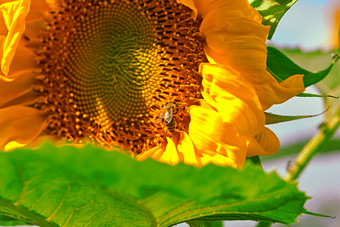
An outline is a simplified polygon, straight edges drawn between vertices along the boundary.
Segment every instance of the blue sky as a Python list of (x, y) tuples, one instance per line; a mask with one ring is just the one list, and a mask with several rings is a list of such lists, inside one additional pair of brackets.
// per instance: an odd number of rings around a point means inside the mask
[(298, 47), (305, 50), (328, 49), (331, 38), (331, 18), (332, 12), (336, 3), (340, 5), (340, 0), (299, 0), (282, 18), (272, 39), (273, 42), (281, 46), (290, 47)]

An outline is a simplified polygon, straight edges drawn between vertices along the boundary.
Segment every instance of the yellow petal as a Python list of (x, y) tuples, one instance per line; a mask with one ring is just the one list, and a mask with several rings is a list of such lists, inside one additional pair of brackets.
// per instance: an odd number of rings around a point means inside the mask
[(36, 71), (39, 67), (36, 62), (35, 60), (36, 56), (31, 50), (24, 46), (24, 44), (23, 40), (21, 40), (18, 46), (13, 59), (12, 60), (11, 66), (9, 71), (7, 77), (2, 77), (0, 74), (0, 79), (2, 79), (6, 81), (10, 81), (22, 75), (22, 74), (26, 74), (30, 72), (33, 73), (33, 71)]
[(6, 107), (12, 105), (19, 105), (17, 104), (26, 105), (33, 104), (36, 99), (37, 99), (38, 95), (33, 90), (32, 92), (33, 85), (35, 81), (35, 76), (31, 71), (24, 73), (12, 81), (8, 82), (9, 81), (0, 80), (0, 108)]
[(247, 157), (257, 156), (258, 155), (262, 155), (262, 156), (275, 154), (279, 149), (280, 148), (280, 144), (279, 140), (275, 134), (271, 130), (266, 127), (265, 127), (263, 131), (258, 135), (254, 137), (250, 137), (248, 138), (249, 140), (247, 153)]
[[(4, 19), (1, 14), (1, 10), (0, 13), (0, 43), (4, 43), (8, 32), (8, 30), (5, 23)], [(1, 44), (0, 47), (0, 51), (1, 51), (2, 51), (2, 47), (3, 48)], [(3, 53), (1, 52), (0, 53)]]
[(163, 143), (162, 145), (154, 147), (140, 154), (135, 157), (136, 160), (142, 161), (150, 157), (156, 159), (161, 156), (163, 152), (164, 152), (166, 147), (166, 143)]
[(29, 12), (27, 16), (26, 21), (28, 23), (35, 21), (40, 21), (40, 25), (44, 17), (48, 14), (51, 9), (49, 4), (48, 4), (46, 0), (33, 0), (31, 3)]
[[(221, 63), (223, 62), (235, 68), (240, 69), (244, 68), (249, 69), (248, 65), (244, 65), (238, 61), (246, 61), (253, 67), (258, 67), (260, 64), (260, 69), (264, 69), (266, 60), (263, 56), (266, 57), (266, 44), (265, 44), (269, 30), (269, 26), (264, 26), (258, 21), (245, 15), (244, 11), (237, 8), (227, 7), (222, 7), (209, 11), (209, 12), (204, 19), (201, 26), (201, 35), (206, 38), (208, 55), (213, 58), (216, 62)], [(237, 56), (237, 58), (232, 59), (232, 56)], [(257, 10), (250, 8), (252, 12)], [(256, 59), (256, 62), (252, 62), (253, 59)], [(226, 52), (227, 56), (223, 56)], [(232, 50), (232, 53), (227, 53)]]
[(25, 31), (23, 35), (25, 38), (25, 45), (35, 52), (40, 49), (41, 49), (41, 41), (39, 37), (42, 33), (42, 32), (46, 30), (46, 26), (43, 22), (49, 14), (50, 10), (52, 12), (54, 7), (51, 6), (55, 3), (50, 4), (45, 0), (35, 0), (31, 2), (30, 10), (26, 18), (26, 27)]
[(156, 155), (155, 155), (151, 157), (161, 162), (163, 162), (172, 165), (177, 165), (180, 160), (179, 155), (177, 151), (175, 143), (169, 138), (167, 136), (167, 144), (165, 149), (163, 152), (159, 152), (156, 157)]
[(137, 156), (136, 159), (141, 161), (146, 159), (146, 158), (150, 157), (158, 161), (166, 163), (171, 165), (175, 165), (180, 161), (180, 157), (178, 152), (177, 151), (175, 142), (170, 138), (167, 137), (167, 143), (165, 143), (159, 146), (150, 149)]
[(17, 144), (29, 144), (39, 136), (43, 129), (45, 129), (47, 125), (45, 118), (38, 110), (33, 108), (22, 106), (13, 106), (9, 107), (0, 109), (0, 149), (4, 148), (8, 144), (11, 142), (15, 142)]
[(27, 144), (22, 144), (15, 141), (12, 141), (7, 144), (6, 145), (4, 148), (4, 151), (10, 151), (15, 149), (18, 148), (25, 146)]
[(303, 75), (295, 75), (290, 77), (284, 81), (279, 83), (267, 72), (263, 72), (263, 76), (269, 79), (264, 83), (254, 85), (264, 110), (266, 110), (274, 104), (278, 104), (282, 103), (295, 96), (303, 92), (305, 89), (303, 82)]
[(200, 106), (193, 105), (189, 109), (191, 120), (189, 126), (189, 135), (196, 149), (196, 152), (202, 156), (201, 160), (203, 165), (208, 163), (210, 161), (214, 163), (218, 161), (220, 164), (232, 166), (236, 168), (242, 166), (245, 160), (246, 150), (246, 141), (239, 136), (234, 126), (229, 123), (224, 123), (219, 113), (212, 109), (210, 109)]
[(0, 58), (1, 62), (0, 67), (0, 77), (7, 76), (9, 71), (9, 67), (11, 63), (15, 53), (16, 49), (18, 46), (22, 35), (25, 29), (25, 19), (28, 13), (30, 6), (30, 0), (22, 0), (18, 1), (13, 1), (1, 4), (0, 9), (5, 23), (8, 30), (7, 37), (1, 37), (0, 42), (1, 49), (0, 50)]
[(230, 11), (227, 9), (219, 9), (208, 13), (202, 23), (201, 30), (202, 35), (206, 40), (205, 50), (211, 62), (227, 65), (235, 69), (240, 72), (242, 76), (252, 83), (254, 87), (264, 110), (268, 109), (271, 105), (281, 103), (294, 96), (304, 91), (303, 81), (301, 76), (297, 76), (287, 82), (280, 84), (266, 71), (266, 61), (267, 57), (266, 40), (269, 28), (259, 23), (244, 16), (238, 11)]
[(239, 163), (235, 162), (232, 158), (228, 157), (225, 156), (217, 153), (213, 154), (207, 154), (203, 153), (200, 162), (201, 160), (201, 162), (203, 166), (211, 163), (216, 165), (223, 166), (229, 166), (235, 168), (242, 168), (243, 164), (244, 166), (244, 161)]
[(181, 161), (182, 161), (187, 164), (196, 166), (200, 166), (202, 165), (200, 161), (200, 155), (196, 156), (195, 148), (193, 143), (191, 139), (188, 135), (188, 134), (184, 132), (180, 132), (180, 136), (179, 140), (177, 144), (177, 148)]
[(201, 64), (200, 68), (203, 78), (202, 84), (204, 89), (202, 93), (203, 96), (206, 101), (217, 110), (221, 117), (223, 122), (232, 124), (237, 130), (240, 135), (255, 135), (261, 132), (265, 124), (265, 117), (260, 102), (252, 85), (241, 76), (238, 72), (227, 66), (211, 64)]
[(224, 8), (229, 10), (230, 11), (240, 11), (243, 15), (252, 19), (258, 22), (258, 23), (262, 23), (262, 18), (259, 13), (255, 10), (249, 5), (248, 0), (194, 0), (196, 6), (198, 10), (198, 12), (203, 18), (210, 12), (216, 9), (219, 9)]

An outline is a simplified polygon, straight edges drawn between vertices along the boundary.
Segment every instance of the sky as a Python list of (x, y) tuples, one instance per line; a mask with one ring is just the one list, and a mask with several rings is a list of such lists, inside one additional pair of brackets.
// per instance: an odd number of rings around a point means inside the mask
[(326, 50), (330, 48), (331, 38), (332, 16), (334, 12), (334, 5), (340, 4), (340, 0), (298, 0), (293, 6), (282, 18), (272, 39), (273, 43), (281, 46), (294, 48), (297, 47), (306, 50), (324, 49)]

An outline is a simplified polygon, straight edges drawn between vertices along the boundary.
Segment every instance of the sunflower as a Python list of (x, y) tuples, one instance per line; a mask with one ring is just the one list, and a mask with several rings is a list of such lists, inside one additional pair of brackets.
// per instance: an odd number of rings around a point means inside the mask
[(14, 1), (1, 1), (0, 36), (1, 79), (0, 84), (0, 146), (7, 150), (16, 147), (33, 143), (43, 137), (54, 138), (83, 143), (88, 141), (109, 147), (120, 146), (140, 160), (150, 157), (171, 164), (182, 162), (198, 166), (210, 163), (238, 168), (242, 166), (247, 156), (274, 154), (279, 149), (279, 142), (275, 134), (265, 127), (264, 111), (274, 104), (281, 103), (304, 90), (301, 74), (278, 84), (266, 70), (266, 47), (265, 43), (269, 28), (261, 24), (262, 17), (244, 0), (105, 0), (48, 0), (18, 0)]

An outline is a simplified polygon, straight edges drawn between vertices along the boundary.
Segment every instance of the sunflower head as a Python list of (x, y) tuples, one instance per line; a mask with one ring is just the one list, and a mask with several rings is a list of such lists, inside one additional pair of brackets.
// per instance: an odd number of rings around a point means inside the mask
[(70, 0), (61, 2), (55, 11), (51, 12), (45, 25), (45, 29), (40, 37), (41, 46), (38, 52), (39, 62), (42, 72), (36, 77), (40, 79), (38, 91), (44, 99), (35, 106), (50, 116), (47, 133), (81, 142), (85, 137), (106, 145), (118, 145), (137, 153), (160, 144), (173, 133), (168, 130), (164, 121), (156, 123), (168, 102), (174, 102), (181, 108), (176, 115), (176, 129), (185, 130), (188, 126), (189, 121), (186, 107), (196, 103), (200, 96), (201, 77), (198, 72), (198, 65), (206, 59), (200, 40), (199, 27), (200, 22), (193, 20), (191, 10), (175, 1), (84, 1)]
[[(276, 136), (264, 127), (265, 121), (263, 110), (276, 103), (280, 103), (301, 92), (302, 77), (296, 77), (279, 85), (266, 70), (266, 39), (269, 29), (261, 24), (261, 17), (249, 4), (247, 0), (155, 0), (75, 0), (37, 1), (19, 0), (0, 4), (6, 30), (0, 27), (1, 87), (7, 89), (0, 93), (0, 148), (12, 143), (29, 144), (37, 138), (45, 135), (77, 142), (91, 141), (108, 147), (121, 146), (139, 159), (150, 157), (175, 165), (179, 161), (200, 166), (211, 162), (221, 165), (228, 165), (237, 168), (242, 166), (247, 156), (276, 153), (279, 144)], [(31, 129), (27, 133), (23, 130), (16, 130), (27, 127)], [(275, 141), (269, 144), (268, 140)]]

